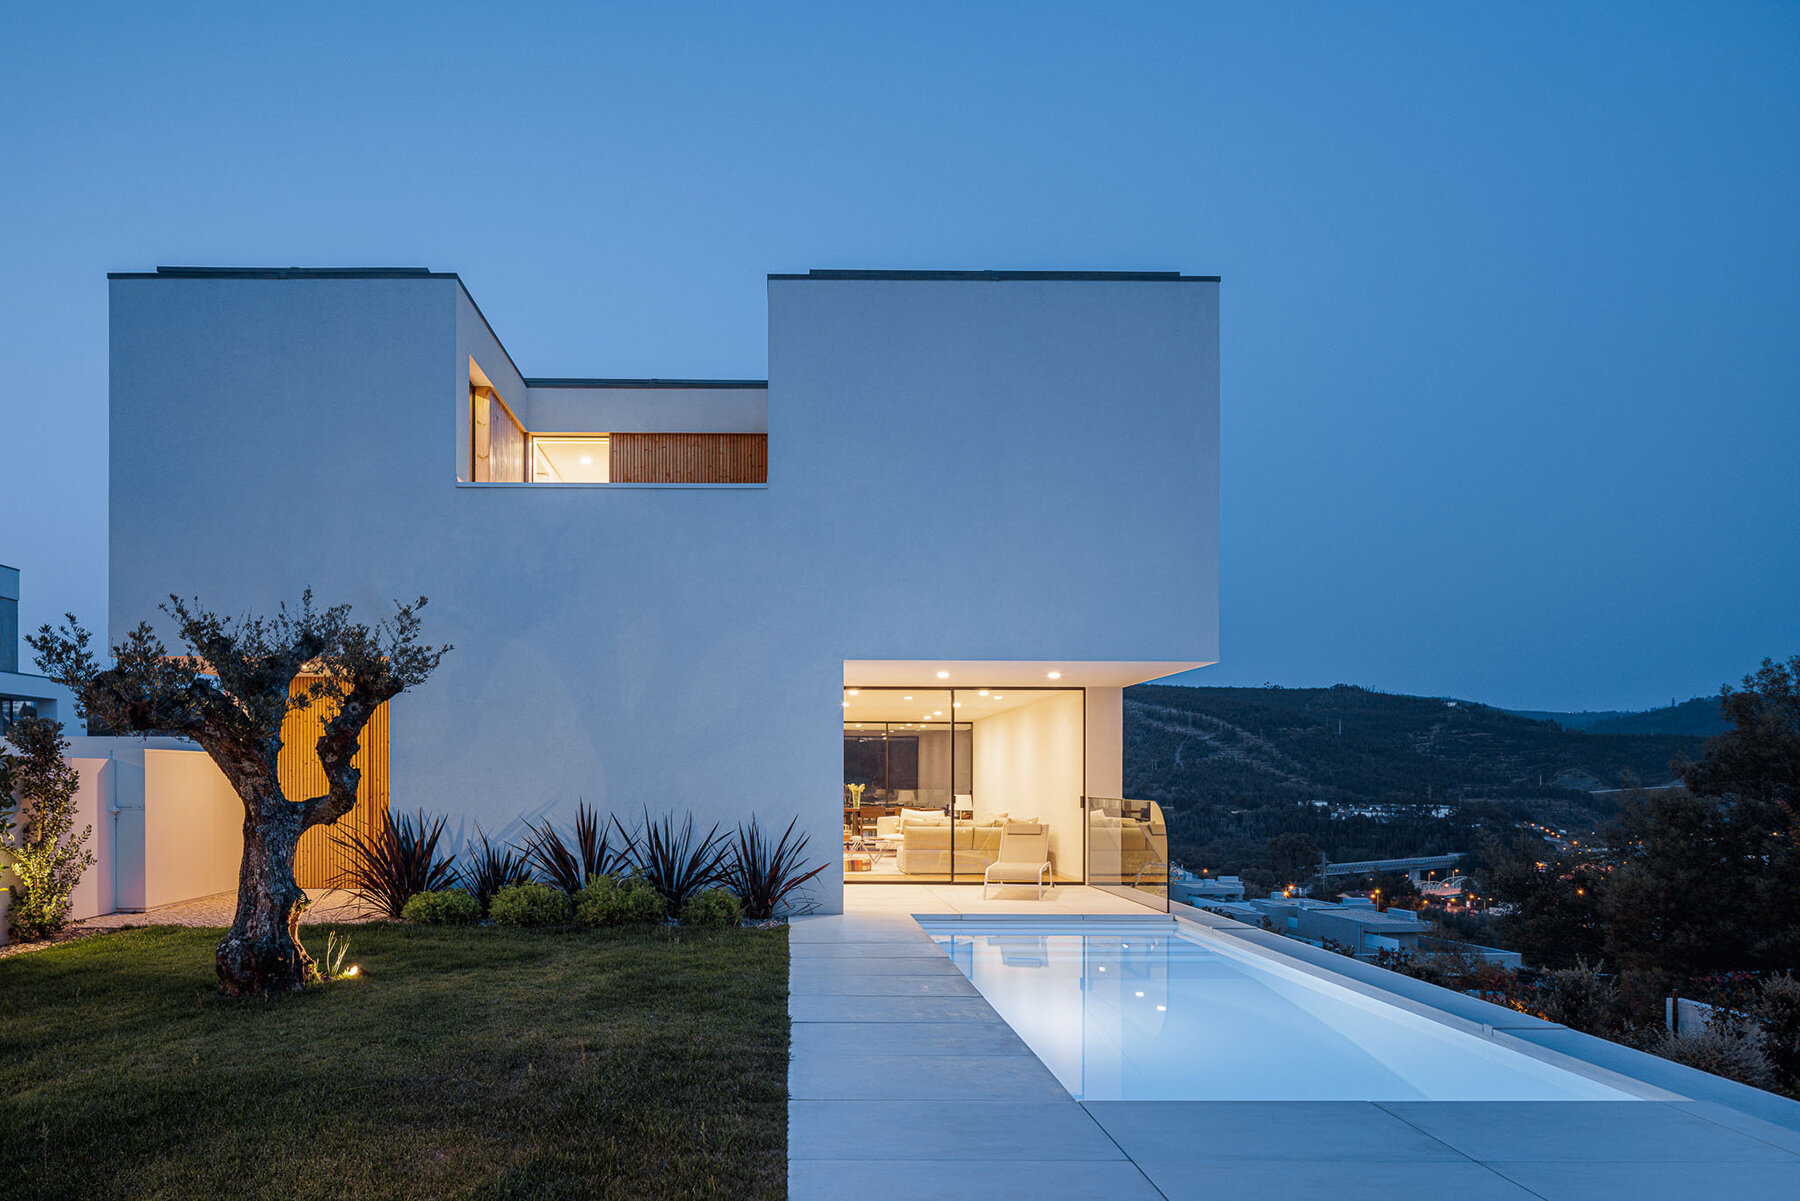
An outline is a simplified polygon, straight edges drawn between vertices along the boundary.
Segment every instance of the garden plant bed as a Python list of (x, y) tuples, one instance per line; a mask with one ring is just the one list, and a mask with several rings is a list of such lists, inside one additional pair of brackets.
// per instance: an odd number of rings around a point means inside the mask
[[(220, 930), (153, 927), (69, 943), (0, 963), (0, 1188), (10, 1198), (181, 1198), (776, 1197), (784, 1195), (788, 1044), (786, 931), (641, 928), (553, 931), (359, 924), (338, 926), (362, 975), (272, 1002), (219, 997), (211, 968)], [(327, 931), (309, 927), (308, 949), (322, 956)]]

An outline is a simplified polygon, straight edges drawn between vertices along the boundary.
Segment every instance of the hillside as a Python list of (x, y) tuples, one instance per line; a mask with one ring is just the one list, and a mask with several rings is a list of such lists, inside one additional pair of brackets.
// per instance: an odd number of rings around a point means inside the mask
[(1380, 693), (1345, 685), (1319, 689), (1215, 688), (1145, 685), (1128, 689), (1125, 696), (1126, 793), (1172, 804), (1250, 804), (1319, 800), (1335, 802), (1537, 800), (1602, 811), (1608, 806), (1587, 797), (1594, 790), (1669, 780), (1674, 757), (1700, 755), (1704, 739), (1693, 735), (1579, 732), (1471, 702)]
[(1639, 712), (1603, 711), (1564, 712), (1548, 711), (1508, 711), (1517, 716), (1540, 720), (1550, 720), (1567, 730), (1595, 733), (1630, 734), (1674, 734), (1707, 737), (1724, 732), (1727, 727), (1717, 696), (1695, 697), (1679, 704)]
[(1355, 860), (1479, 850), (1484, 830), (1505, 831), (1527, 821), (1585, 833), (1616, 813), (1619, 797), (1604, 790), (1671, 779), (1671, 759), (1700, 756), (1705, 739), (1690, 734), (1588, 733), (1470, 702), (1380, 693), (1344, 685), (1321, 689), (1215, 688), (1145, 685), (1127, 689), (1124, 702), (1125, 794), (1160, 801), (1167, 816), (1171, 859), (1191, 869), (1240, 874), (1257, 889), (1279, 884), (1270, 838), (1302, 835), (1331, 860)]

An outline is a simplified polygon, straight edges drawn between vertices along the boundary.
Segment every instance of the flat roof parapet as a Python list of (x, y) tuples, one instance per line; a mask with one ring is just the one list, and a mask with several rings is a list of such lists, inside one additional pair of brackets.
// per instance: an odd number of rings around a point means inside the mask
[(458, 279), (453, 272), (435, 272), (423, 267), (216, 267), (158, 266), (154, 272), (117, 272), (108, 274), (109, 279), (200, 278), (282, 279), (297, 278), (381, 279), (402, 278)]
[(805, 274), (769, 274), (769, 280), (937, 280), (970, 281), (1201, 282), (1221, 282), (1222, 277), (1187, 275), (1176, 272), (1119, 271), (940, 270), (866, 270), (814, 269)]
[(523, 382), (529, 388), (622, 389), (767, 389), (768, 380), (736, 379), (593, 378), (557, 377), (523, 377)]

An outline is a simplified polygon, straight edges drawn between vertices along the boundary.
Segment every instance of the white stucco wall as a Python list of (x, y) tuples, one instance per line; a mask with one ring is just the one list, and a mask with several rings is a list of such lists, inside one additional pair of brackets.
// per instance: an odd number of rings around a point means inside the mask
[[(307, 587), (377, 617), (394, 597), (428, 594), (427, 636), (456, 644), (434, 680), (392, 704), (392, 803), (449, 814), (453, 833), (518, 834), (525, 818), (571, 815), (579, 799), (623, 813), (691, 809), (704, 823), (800, 817), (819, 858), (836, 861), (841, 787), (840, 689), (845, 659), (1216, 659), (1217, 285), (1202, 283), (967, 283), (771, 281), (767, 487), (642, 488), (457, 486), (470, 356), (510, 398), (524, 383), (455, 279), (119, 279), (112, 282), (111, 629), (116, 637), (173, 590), (229, 612), (267, 608)], [(826, 909), (841, 903), (835, 877), (818, 891)]]
[(81, 772), (76, 828), (91, 824), (96, 862), (75, 890), (73, 917), (83, 918), (115, 911), (140, 912), (175, 903), (236, 890), (241, 855), (243, 806), (209, 755), (183, 740), (106, 737), (72, 738), (70, 760)]
[(1085, 691), (1087, 753), (1086, 758), (1086, 796), (1102, 798), (1122, 798), (1123, 786), (1122, 754), (1123, 750), (1122, 707), (1123, 688), (1090, 686)]
[(638, 432), (745, 433), (766, 432), (768, 408), (767, 388), (660, 388), (530, 386), (525, 418), (532, 432)]
[(244, 814), (241, 801), (209, 756), (197, 750), (148, 749), (144, 758), (144, 907), (150, 909), (188, 899), (236, 890), (241, 862)]
[(85, 872), (71, 894), (70, 918), (78, 920), (113, 912), (115, 906), (114, 875), (110, 868), (115, 856), (115, 831), (112, 811), (113, 795), (112, 764), (110, 759), (82, 757), (67, 760), (79, 772), (80, 784), (76, 796), (71, 835), (78, 835), (84, 828), (91, 831), (86, 847), (95, 855), (95, 865)]
[[(242, 842), (243, 807), (222, 774), (203, 751), (179, 740), (72, 736), (67, 761), (79, 774), (71, 832), (90, 831), (84, 847), (96, 857), (71, 892), (70, 918), (77, 921), (119, 910), (137, 912), (236, 889)], [(12, 883), (10, 875), (0, 868), (0, 883)], [(0, 932), (5, 912), (0, 908)]]

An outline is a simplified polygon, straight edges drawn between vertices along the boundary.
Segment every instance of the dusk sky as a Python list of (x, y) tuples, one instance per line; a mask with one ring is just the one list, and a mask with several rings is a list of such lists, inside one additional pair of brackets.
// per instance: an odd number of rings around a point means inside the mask
[(459, 273), (526, 375), (761, 377), (766, 371), (765, 274), (821, 267), (1177, 270), (1222, 276), (1222, 663), (1186, 678), (1193, 683), (1355, 684), (1529, 708), (1643, 708), (1706, 692), (1800, 643), (1800, 4), (1653, 5), (453, 5), (311, 5), (279, 18), (220, 7), (5, 5), (0, 82), (0, 346), (12, 382), (0, 404), (0, 560), (24, 571), (23, 626), (71, 609), (105, 628), (108, 272), (186, 265), (417, 265)]

